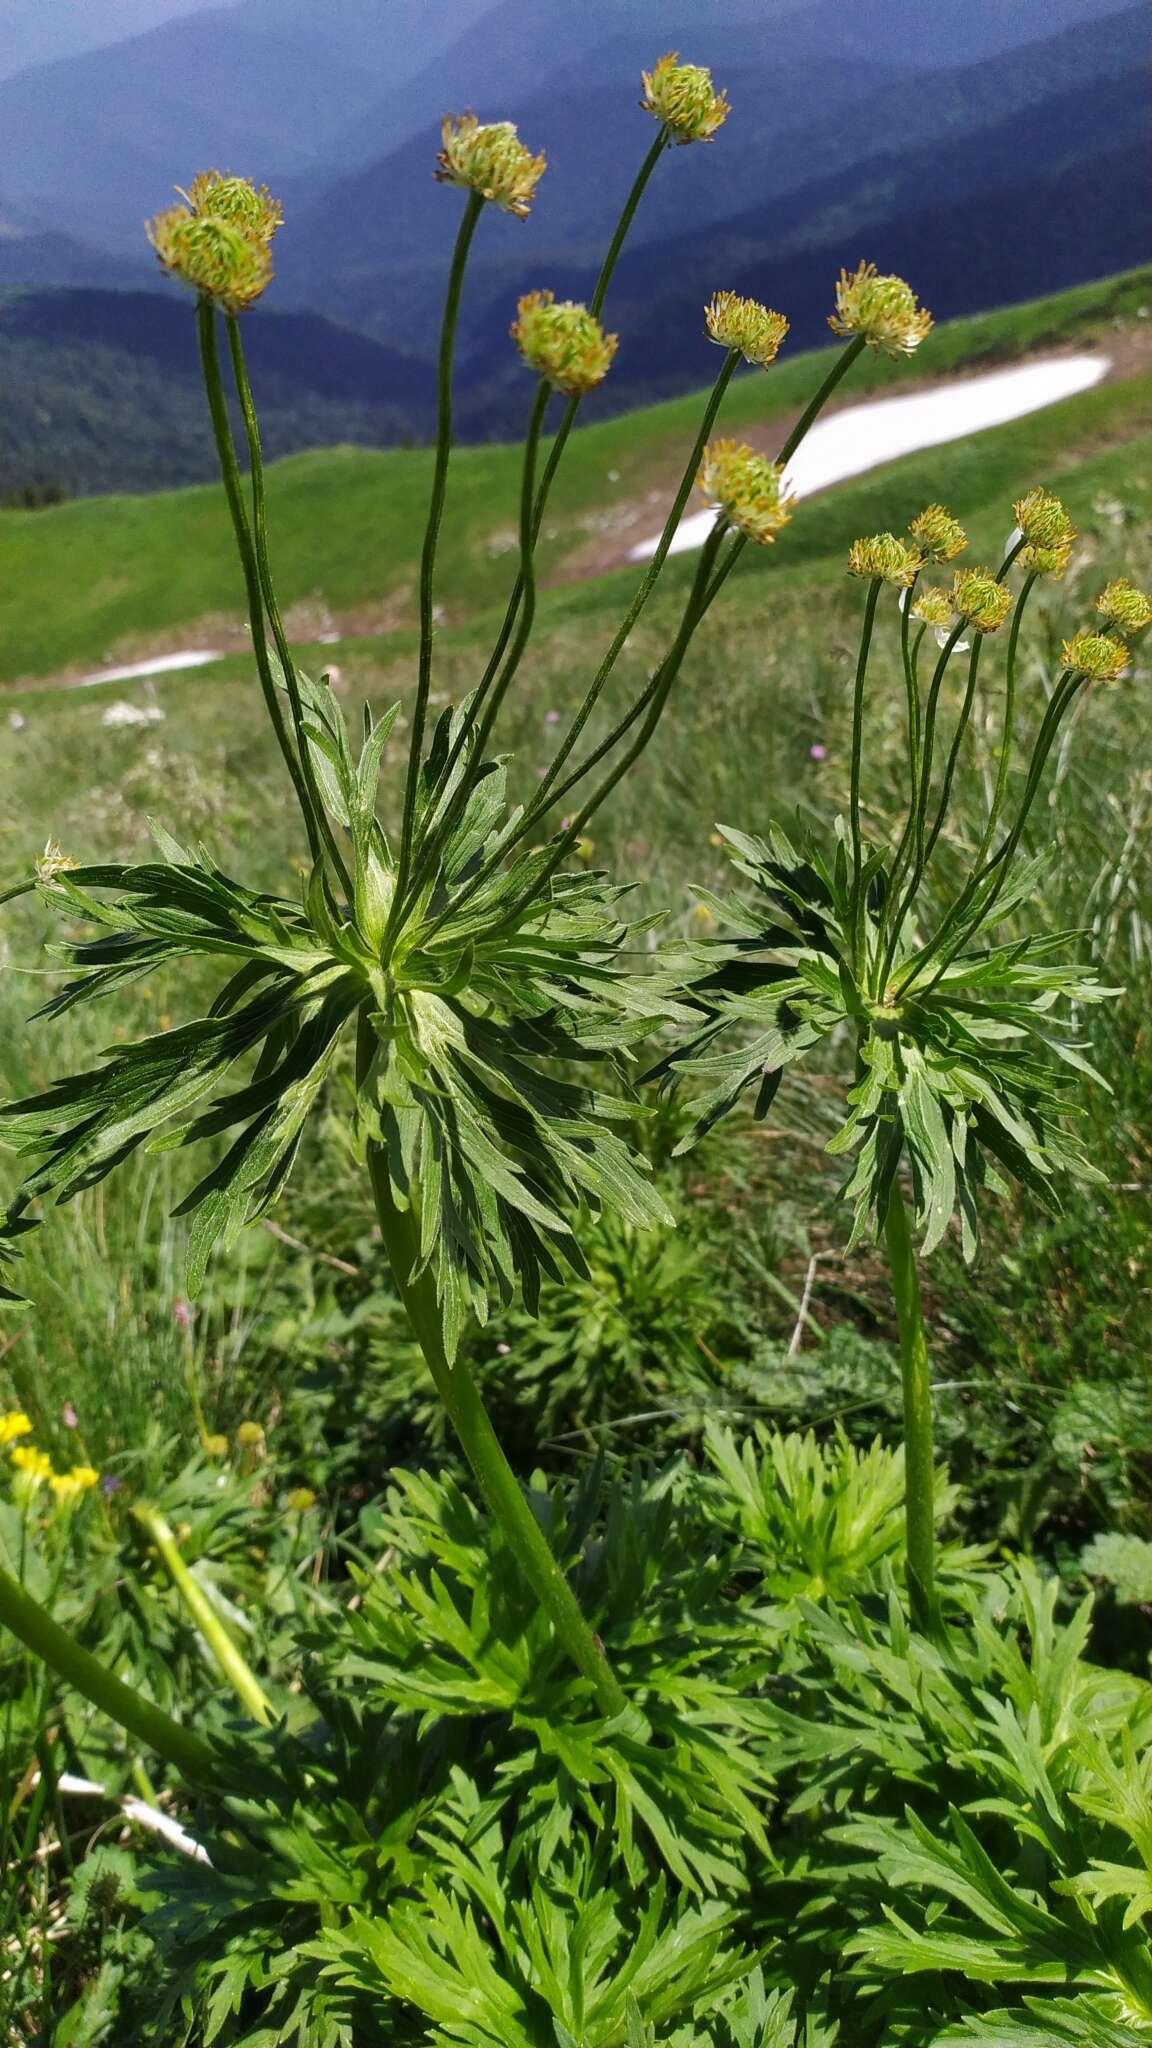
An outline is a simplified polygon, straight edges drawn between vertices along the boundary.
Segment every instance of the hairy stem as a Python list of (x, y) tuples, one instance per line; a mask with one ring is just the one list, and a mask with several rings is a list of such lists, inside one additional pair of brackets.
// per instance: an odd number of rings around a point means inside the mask
[(211, 300), (201, 296), (197, 310), (199, 347), (207, 398), (226, 497), (244, 577), (250, 629), (259, 680), (271, 724), (297, 794), (313, 860), (320, 859), (320, 833), (302, 768), (287, 732), (268, 655), (259, 571), (247, 516), (220, 367), (215, 308)]
[(399, 855), (391, 925), (393, 930), (406, 894), (416, 809), (423, 758), (424, 732), (432, 677), (433, 601), (436, 555), (446, 493), (448, 469), (452, 444), (452, 386), (454, 350), (464, 275), (471, 243), (484, 203), (481, 195), (470, 191), (460, 225), (452, 259), (442, 321), (438, 360), (438, 397), (437, 430), (431, 494), (419, 572), (419, 644), (417, 686), (412, 723)]
[(219, 1776), (218, 1760), (210, 1743), (179, 1723), (118, 1678), (84, 1648), (7, 1572), (0, 1568), (0, 1624), (8, 1628), (34, 1656), (127, 1733), (162, 1757), (191, 1782), (210, 1784)]
[(221, 1618), (187, 1566), (170, 1525), (158, 1510), (148, 1505), (138, 1505), (133, 1510), (133, 1516), (155, 1547), (194, 1624), (223, 1675), (228, 1681), (240, 1702), (256, 1722), (266, 1726), (275, 1722), (275, 1710), (256, 1677), (234, 1643)]
[(382, 1238), (397, 1285), (434, 1382), (489, 1509), (501, 1527), (514, 1557), (540, 1602), (571, 1661), (590, 1683), (601, 1712), (611, 1718), (624, 1710), (628, 1702), (599, 1641), (590, 1628), (501, 1447), (474, 1380), (461, 1358), (450, 1364), (443, 1347), (441, 1314), (431, 1273), (417, 1270), (419, 1258), (418, 1230), (411, 1210), (400, 1210), (393, 1200), (384, 1153), (376, 1146), (369, 1148), (369, 1164)]
[(893, 1180), (885, 1222), (885, 1238), (899, 1330), (905, 1460), (906, 1569), (911, 1619), (922, 1633), (935, 1634), (942, 1624), (935, 1582), (934, 1462), (931, 1385), (918, 1272), (906, 1208), (898, 1180)]

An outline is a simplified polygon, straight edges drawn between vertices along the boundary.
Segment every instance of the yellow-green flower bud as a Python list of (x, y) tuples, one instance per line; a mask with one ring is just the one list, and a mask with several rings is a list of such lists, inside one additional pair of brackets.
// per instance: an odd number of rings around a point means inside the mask
[(1046, 545), (1030, 544), (1022, 549), (1019, 559), (1022, 565), (1033, 574), (1060, 577), (1066, 572), (1070, 561), (1074, 536), (1070, 534), (1066, 539)]
[(909, 531), (922, 557), (941, 563), (948, 562), (963, 552), (967, 544), (967, 533), (959, 522), (941, 504), (930, 504), (910, 523)]
[(891, 532), (855, 540), (849, 549), (848, 566), (849, 573), (860, 578), (884, 580), (898, 587), (907, 587), (912, 583), (921, 565), (918, 553)]
[(1076, 536), (1069, 515), (1061, 501), (1042, 487), (1035, 487), (1014, 504), (1013, 509), (1018, 528), (1028, 545), (1042, 549), (1070, 546)]
[(721, 291), (715, 294), (705, 309), (706, 327), (711, 340), (730, 351), (737, 351), (751, 364), (766, 368), (776, 357), (789, 329), (789, 321), (751, 298), (744, 298), (730, 291)]
[(697, 481), (702, 494), (711, 503), (718, 505), (728, 520), (748, 538), (761, 545), (770, 545), (790, 518), (793, 498), (782, 496), (782, 470), (766, 457), (756, 453), (749, 445), (722, 438), (706, 446)]
[(482, 125), (471, 113), (455, 117), (446, 115), (442, 124), (442, 147), (437, 160), (436, 179), (471, 190), (490, 203), (522, 220), (528, 216), (537, 184), (547, 165), (544, 153), (534, 156), (519, 139), (515, 125), (507, 121)]
[(266, 288), (274, 273), (266, 241), (220, 217), (195, 215), (185, 206), (172, 206), (147, 223), (147, 232), (163, 268), (202, 295), (216, 301), (225, 311), (240, 312), (252, 304)]
[(582, 396), (600, 383), (607, 373), (617, 349), (617, 336), (606, 333), (598, 320), (581, 304), (568, 301), (556, 302), (550, 289), (530, 293), (518, 300), (517, 317), (510, 330), (525, 365), (557, 390), (569, 396)]
[(297, 1514), (307, 1513), (316, 1503), (317, 1496), (313, 1490), (307, 1487), (301, 1486), (290, 1489), (285, 1498), (285, 1504), (290, 1511)]
[(918, 591), (912, 604), (912, 616), (927, 626), (941, 630), (949, 627), (955, 615), (955, 610), (949, 592), (938, 586), (927, 586)]
[(675, 143), (683, 145), (698, 141), (710, 141), (731, 112), (726, 93), (714, 89), (710, 71), (704, 67), (679, 63), (677, 52), (668, 52), (658, 60), (651, 71), (641, 73), (644, 90), (640, 105), (662, 123)]
[(1012, 595), (1005, 585), (999, 582), (985, 569), (973, 569), (955, 572), (952, 596), (953, 610), (961, 616), (975, 629), (983, 633), (993, 632), (1002, 625), (1012, 606)]
[(1126, 578), (1120, 578), (1110, 583), (1098, 597), (1096, 609), (1106, 623), (1124, 634), (1139, 631), (1152, 622), (1152, 601)]
[(256, 187), (247, 179), (211, 169), (196, 175), (186, 193), (182, 192), (197, 217), (209, 216), (222, 220), (268, 245), (283, 222), (283, 211), (279, 201), (274, 199), (266, 186)]
[(227, 1436), (221, 1433), (210, 1433), (203, 1438), (203, 1449), (206, 1455), (213, 1458), (222, 1458), (228, 1455), (229, 1445)]
[(263, 1446), (265, 1438), (265, 1433), (262, 1425), (257, 1420), (247, 1420), (240, 1423), (236, 1431), (236, 1441), (240, 1446), (251, 1447)]
[(920, 307), (913, 289), (897, 275), (880, 275), (873, 263), (861, 263), (853, 274), (842, 269), (836, 292), (836, 311), (827, 322), (834, 332), (846, 337), (862, 337), (874, 350), (894, 357), (913, 353), (934, 325), (930, 312)]
[(99, 1483), (100, 1473), (89, 1465), (76, 1465), (66, 1474), (51, 1473), (50, 1484), (56, 1500), (62, 1505), (72, 1504)]
[(1064, 667), (1095, 681), (1114, 681), (1124, 674), (1131, 656), (1125, 643), (1111, 635), (1092, 633), (1082, 629), (1062, 645), (1061, 656)]

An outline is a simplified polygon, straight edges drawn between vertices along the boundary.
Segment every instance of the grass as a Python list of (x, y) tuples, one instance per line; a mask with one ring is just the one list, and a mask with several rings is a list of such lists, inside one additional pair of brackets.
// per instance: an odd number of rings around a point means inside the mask
[[(219, 492), (205, 487), (144, 498), (114, 497), (0, 516), (0, 682), (48, 676), (194, 632), (202, 640), (238, 627), (239, 591), (231, 538)], [(285, 605), (342, 615), (363, 611), (401, 625), (413, 616), (415, 571), (430, 459), (428, 451), (335, 449), (289, 458), (270, 469), (270, 520)], [(657, 518), (690, 445), (702, 404), (697, 394), (587, 428), (575, 436), (551, 507), (540, 561), (545, 580), (562, 579), (603, 537), (604, 510), (657, 493)], [(1041, 347), (1094, 338), (1131, 328), (1152, 292), (1152, 268), (1050, 298), (941, 326), (926, 343), (914, 369), (871, 357), (854, 372), (849, 398), (1019, 357)], [(492, 445), (458, 450), (444, 530), (442, 600), (449, 621), (477, 615), (498, 599), (511, 574), (519, 459), (516, 448)], [(1007, 431), (1005, 464), (1058, 465), (1069, 446), (1081, 453), (1125, 438), (1152, 422), (1148, 380), (1133, 380), (1066, 402)], [(809, 353), (735, 380), (723, 418), (729, 431), (769, 426), (795, 413), (817, 379), (817, 357)], [(797, 526), (789, 543), (819, 551), (840, 545), (824, 514), (806, 515), (807, 539)], [(968, 457), (968, 498), (978, 492), (988, 436), (977, 436)], [(845, 509), (868, 502), (873, 480), (829, 501)], [(941, 456), (937, 450), (917, 462), (920, 475), (939, 476)], [(912, 490), (915, 471), (892, 465), (904, 471), (900, 487)], [(712, 367), (702, 340), (701, 373)]]

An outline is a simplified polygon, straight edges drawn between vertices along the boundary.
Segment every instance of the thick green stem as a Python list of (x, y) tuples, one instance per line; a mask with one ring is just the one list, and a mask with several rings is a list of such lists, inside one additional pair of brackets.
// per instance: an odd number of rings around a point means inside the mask
[(914, 1626), (926, 1634), (936, 1633), (942, 1624), (935, 1582), (935, 1483), (931, 1386), (918, 1273), (907, 1213), (898, 1181), (894, 1179), (887, 1208), (885, 1235), (899, 1330), (904, 1424), (907, 1581), (911, 1616)]
[(219, 1777), (218, 1761), (212, 1746), (113, 1675), (94, 1656), (75, 1641), (13, 1577), (0, 1568), (0, 1625), (8, 1628), (49, 1669), (126, 1732), (159, 1755), (191, 1781), (209, 1785)]
[(133, 1508), (134, 1517), (156, 1548), (196, 1627), (224, 1676), (228, 1680), (241, 1703), (257, 1722), (267, 1726), (275, 1721), (275, 1711), (255, 1676), (237, 1648), (218, 1614), (184, 1561), (174, 1534), (165, 1517), (147, 1504)]
[(406, 895), (416, 809), (423, 758), (423, 740), (432, 676), (434, 573), (452, 443), (452, 385), (454, 352), (464, 274), (470, 246), (485, 201), (474, 191), (468, 196), (452, 259), (442, 321), (438, 360), (438, 403), (436, 444), (431, 495), (420, 562), (419, 585), (419, 644), (417, 689), (413, 714), (401, 837), (393, 910), (398, 913)]
[(197, 308), (199, 345), (207, 398), (225, 492), (244, 577), (249, 622), (257, 671), (268, 714), (300, 804), (313, 861), (320, 857), (320, 836), (300, 761), (288, 737), (268, 656), (259, 572), (246, 510), (219, 361), (215, 306), (211, 300), (202, 296)]
[(433, 1278), (427, 1270), (419, 1271), (418, 1229), (411, 1210), (400, 1210), (393, 1200), (384, 1153), (371, 1146), (369, 1161), (382, 1240), (399, 1290), (435, 1384), (487, 1504), (499, 1524), (520, 1567), (552, 1623), (556, 1635), (575, 1666), (591, 1684), (599, 1709), (610, 1718), (624, 1711), (628, 1701), (609, 1664), (600, 1641), (591, 1630), (504, 1453), (475, 1384), (463, 1359), (450, 1364), (444, 1349), (441, 1317)]

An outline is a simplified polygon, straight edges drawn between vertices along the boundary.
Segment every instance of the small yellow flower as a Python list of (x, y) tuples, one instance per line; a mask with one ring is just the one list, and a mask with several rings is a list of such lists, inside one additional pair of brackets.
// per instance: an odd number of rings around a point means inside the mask
[(29, 1417), (22, 1411), (10, 1411), (0, 1416), (0, 1449), (21, 1437), (32, 1433), (33, 1425)]
[(147, 224), (147, 233), (163, 268), (205, 297), (215, 300), (225, 311), (239, 313), (254, 303), (271, 281), (273, 270), (267, 241), (222, 217), (194, 214), (187, 206), (177, 205), (166, 209)]
[(30, 1445), (19, 1445), (10, 1452), (10, 1463), (28, 1485), (35, 1487), (52, 1477), (53, 1471), (51, 1460), (48, 1454)]
[(708, 68), (678, 62), (678, 53), (672, 51), (662, 56), (649, 72), (642, 72), (643, 95), (639, 105), (662, 123), (675, 143), (682, 145), (698, 141), (710, 141), (725, 121), (731, 109), (725, 92), (715, 90)]
[(922, 562), (916, 550), (892, 533), (883, 533), (871, 537), (858, 539), (850, 545), (848, 560), (849, 573), (858, 577), (871, 579), (880, 578), (899, 587), (908, 587), (913, 581)]
[(728, 520), (748, 538), (763, 546), (771, 544), (790, 517), (794, 498), (781, 496), (782, 470), (748, 445), (722, 438), (706, 447), (698, 477), (699, 488), (708, 502), (718, 505)]
[(729, 290), (715, 293), (705, 309), (706, 327), (711, 340), (730, 351), (737, 351), (751, 364), (765, 368), (774, 361), (789, 330), (789, 320), (751, 298), (743, 298)]
[(967, 534), (961, 524), (941, 504), (930, 504), (910, 523), (909, 531), (918, 549), (924, 558), (940, 563), (948, 562), (963, 552), (967, 544)]
[(209, 1433), (203, 1440), (203, 1450), (208, 1457), (215, 1458), (223, 1458), (228, 1455), (229, 1443), (227, 1436), (221, 1433)]
[(247, 179), (211, 169), (196, 175), (186, 193), (179, 188), (196, 216), (217, 218), (269, 245), (285, 217), (280, 202), (273, 198), (266, 186), (257, 187)]
[(315, 1505), (317, 1496), (311, 1489), (302, 1486), (291, 1489), (285, 1497), (285, 1504), (290, 1511), (297, 1514), (304, 1514)]
[(246, 1420), (237, 1427), (236, 1433), (236, 1441), (239, 1445), (247, 1447), (263, 1445), (265, 1438), (264, 1427), (256, 1420)]
[(60, 874), (75, 869), (76, 863), (64, 853), (57, 842), (50, 840), (45, 843), (43, 854), (37, 858), (34, 864), (37, 880), (43, 884), (52, 883)]
[(98, 1483), (100, 1475), (93, 1467), (79, 1464), (65, 1474), (51, 1474), (50, 1479), (51, 1488), (58, 1502), (65, 1504), (73, 1503)]
[(575, 842), (573, 850), (579, 860), (586, 865), (591, 861), (595, 851), (595, 842), (590, 836), (580, 836)]
[(1026, 545), (1022, 550), (1019, 558), (1023, 566), (1034, 574), (1061, 577), (1067, 570), (1071, 557), (1074, 535), (1070, 534), (1066, 540), (1045, 545), (1033, 544)]
[(481, 124), (472, 113), (445, 117), (442, 124), (442, 147), (437, 160), (436, 179), (474, 191), (486, 201), (522, 220), (528, 216), (537, 184), (547, 165), (544, 153), (534, 156), (519, 139), (515, 125), (509, 121)]
[(1041, 486), (1028, 491), (1013, 507), (1016, 522), (1024, 538), (1030, 545), (1045, 548), (1070, 544), (1076, 535), (1066, 509), (1061, 501)]
[(692, 908), (691, 919), (694, 927), (703, 934), (709, 933), (715, 928), (717, 921), (715, 914), (707, 904), (698, 903)]
[(1097, 601), (1096, 610), (1107, 624), (1124, 633), (1140, 631), (1152, 621), (1152, 601), (1125, 577), (1113, 581), (1102, 591)]
[(608, 334), (582, 303), (556, 302), (550, 289), (526, 294), (518, 301), (517, 318), (510, 330), (525, 366), (568, 397), (582, 396), (603, 381), (617, 349), (617, 336)]
[(1062, 644), (1061, 659), (1066, 668), (1095, 681), (1113, 682), (1123, 675), (1129, 663), (1130, 653), (1124, 642), (1109, 634), (1095, 634), (1082, 630)]
[(913, 289), (897, 275), (880, 275), (873, 263), (861, 263), (853, 274), (842, 269), (836, 292), (836, 312), (829, 317), (828, 324), (838, 335), (862, 337), (874, 350), (892, 356), (913, 353), (934, 325), (931, 313), (920, 307)]
[(947, 591), (937, 586), (927, 586), (918, 591), (912, 604), (912, 616), (927, 626), (942, 630), (950, 625), (954, 615), (952, 599)]
[(1012, 606), (1012, 594), (985, 569), (974, 569), (955, 572), (952, 596), (953, 609), (979, 632), (993, 632), (1002, 625)]

